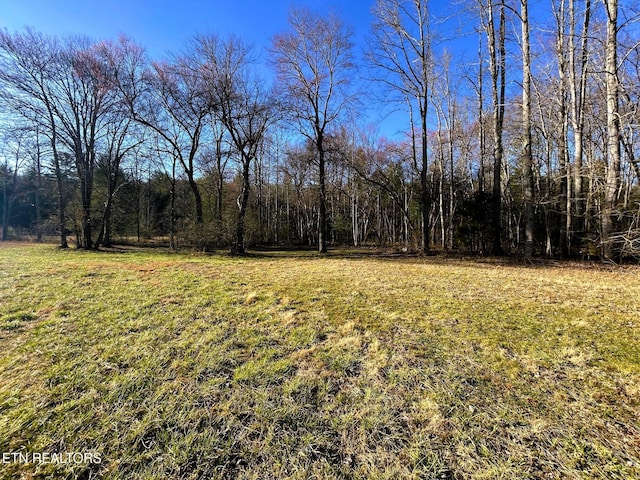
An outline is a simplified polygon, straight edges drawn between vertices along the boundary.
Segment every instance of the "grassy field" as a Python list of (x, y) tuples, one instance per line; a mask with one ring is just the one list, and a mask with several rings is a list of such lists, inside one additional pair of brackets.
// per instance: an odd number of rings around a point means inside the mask
[[(241, 258), (149, 252), (107, 252), (59, 251), (54, 246), (0, 245), (0, 431), (0, 478), (203, 479), (207, 478), (500, 479), (640, 479), (640, 268), (565, 264), (541, 266), (512, 265), (499, 261), (375, 256), (356, 252), (333, 253), (323, 259), (311, 252), (269, 252)], [(34, 461), (34, 454), (92, 454), (90, 461)]]

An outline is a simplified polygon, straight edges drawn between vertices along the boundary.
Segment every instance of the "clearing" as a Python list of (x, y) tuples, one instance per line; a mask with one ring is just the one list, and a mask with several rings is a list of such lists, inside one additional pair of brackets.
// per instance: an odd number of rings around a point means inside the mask
[[(374, 256), (359, 252), (335, 252), (323, 258), (312, 252), (268, 252), (240, 258), (144, 251), (118, 252), (61, 251), (51, 246), (7, 244), (0, 246), (0, 478), (203, 479), (207, 478), (480, 479), (547, 479), (640, 478), (640, 268), (569, 264), (525, 266), (494, 260)], [(70, 456), (52, 462), (51, 455), (81, 453), (89, 459)]]

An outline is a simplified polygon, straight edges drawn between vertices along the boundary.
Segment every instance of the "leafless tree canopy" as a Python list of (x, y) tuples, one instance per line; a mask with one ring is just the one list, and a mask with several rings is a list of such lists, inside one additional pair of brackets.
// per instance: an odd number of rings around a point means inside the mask
[[(33, 235), (40, 240), (54, 234), (62, 247), (100, 248), (118, 241), (157, 242), (200, 249), (227, 248), (240, 255), (256, 244), (304, 244), (324, 252), (332, 245), (375, 245), (425, 253), (440, 249), (485, 253), (603, 258), (611, 261), (638, 256), (640, 196), (640, 48), (638, 40), (640, 9), (630, 0), (476, 0), (444, 13), (441, 7), (425, 0), (376, 0), (371, 9), (371, 30), (358, 37), (336, 12), (323, 15), (309, 9), (292, 7), (286, 27), (271, 39), (265, 53), (236, 36), (195, 35), (180, 51), (150, 59), (144, 48), (126, 36), (114, 39), (58, 38), (27, 29), (21, 32), (0, 31), (0, 126), (3, 142), (0, 158), (0, 199), (3, 240)], [(398, 135), (388, 139), (378, 130), (376, 114), (392, 110)], [(462, 35), (475, 45), (473, 53), (457, 51)]]

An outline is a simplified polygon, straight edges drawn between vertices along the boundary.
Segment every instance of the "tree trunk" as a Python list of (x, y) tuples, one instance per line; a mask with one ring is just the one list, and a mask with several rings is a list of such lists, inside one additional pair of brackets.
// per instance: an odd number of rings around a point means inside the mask
[(176, 161), (175, 156), (172, 163), (171, 187), (170, 208), (170, 249), (174, 250), (177, 248), (175, 230), (175, 216), (176, 184), (177, 186), (176, 177)]
[[(66, 233), (66, 223), (65, 219), (66, 213), (66, 201), (64, 187), (64, 181), (61, 167), (60, 166), (59, 156), (54, 146), (54, 151), (53, 155), (54, 161), (54, 167), (56, 179), (58, 206), (58, 220), (60, 240), (60, 248), (64, 249), (68, 248), (68, 243)], [(51, 143), (55, 143), (53, 139)]]
[(319, 134), (317, 143), (319, 166), (319, 206), (318, 229), (318, 251), (321, 253), (327, 253), (327, 226), (326, 203), (326, 194), (325, 161), (325, 152), (323, 142), (322, 134)]
[(40, 195), (43, 189), (42, 178), (41, 151), (38, 130), (36, 130), (36, 183), (34, 203), (36, 220), (36, 238), (38, 243), (42, 242), (43, 236), (41, 204)]
[(111, 246), (111, 215), (114, 197), (118, 186), (120, 163), (120, 156), (113, 158), (113, 164), (107, 168), (107, 195), (98, 237), (95, 243), (95, 248), (98, 249), (100, 245), (107, 247)]
[(500, 9), (498, 37), (496, 40), (496, 34), (493, 10), (493, 0), (488, 1), (488, 17), (487, 30), (492, 89), (493, 113), (494, 126), (493, 135), (494, 139), (493, 166), (492, 211), (491, 217), (493, 241), (492, 252), (495, 256), (503, 253), (501, 238), (502, 188), (501, 176), (504, 151), (503, 142), (504, 101), (506, 85), (505, 72), (505, 61), (506, 57), (505, 40), (506, 25), (504, 0), (499, 5)]
[(106, 200), (100, 227), (99, 233), (94, 246), (96, 250), (101, 246), (110, 247), (111, 245), (111, 233), (110, 235), (111, 214), (113, 199), (113, 194), (111, 190), (111, 186), (107, 186), (109, 191)]
[(454, 133), (456, 125), (456, 103), (454, 102), (449, 104), (450, 112), (450, 119), (448, 127), (449, 137), (449, 189), (448, 230), (449, 248), (453, 250), (454, 244), (454, 224), (455, 202), (454, 175)]
[(571, 120), (574, 138), (573, 139), (574, 148), (573, 163), (573, 184), (567, 179), (568, 205), (571, 201), (571, 187), (573, 187), (573, 197), (575, 201), (575, 206), (573, 210), (569, 209), (567, 213), (567, 230), (569, 249), (572, 242), (572, 230), (583, 231), (585, 203), (582, 193), (583, 187), (583, 167), (584, 145), (583, 137), (585, 105), (588, 59), (588, 38), (591, 13), (591, 0), (585, 0), (585, 11), (582, 25), (580, 55), (580, 75), (578, 79), (576, 60), (575, 37), (576, 18), (575, 7), (575, 0), (569, 0), (569, 35), (568, 39), (569, 61), (569, 79), (571, 110)]
[(68, 249), (68, 244), (66, 232), (66, 223), (65, 219), (66, 213), (66, 203), (63, 174), (60, 162), (59, 153), (57, 147), (57, 132), (56, 125), (51, 108), (51, 107), (47, 101), (46, 104), (49, 120), (51, 127), (51, 134), (50, 141), (53, 155), (54, 169), (56, 180), (58, 204), (58, 218), (60, 241), (60, 248), (64, 249)]
[(80, 184), (81, 188), (81, 200), (82, 210), (81, 214), (82, 242), (82, 247), (88, 250), (93, 247), (92, 236), (92, 226), (91, 203), (91, 187), (89, 186), (90, 180), (86, 178), (81, 178)]
[(616, 253), (616, 249), (611, 237), (616, 228), (615, 215), (620, 178), (621, 161), (619, 113), (618, 108), (619, 86), (617, 71), (617, 23), (618, 5), (617, 0), (605, 0), (607, 15), (606, 72), (607, 124), (607, 142), (608, 164), (606, 179), (605, 194), (602, 216), (602, 223), (604, 250), (604, 256), (609, 259), (613, 258)]
[(531, 115), (531, 70), (529, 36), (528, 0), (521, 0), (521, 10), (523, 61), (523, 103), (522, 107), (523, 121), (523, 154), (525, 183), (524, 188), (525, 214), (525, 257), (531, 257), (533, 253), (534, 229), (533, 191), (534, 187), (532, 150)]
[(193, 175), (190, 172), (187, 176), (189, 185), (192, 191), (194, 197), (196, 217), (195, 222), (197, 226), (203, 226), (203, 204), (201, 195), (197, 184)]
[(428, 183), (428, 140), (426, 103), (427, 101), (425, 94), (423, 110), (421, 110), (421, 161), (419, 170), (420, 172), (420, 198), (421, 220), (422, 235), (421, 244), (421, 249), (422, 253), (427, 254), (431, 253), (429, 244), (430, 238), (430, 219), (431, 201)]
[(91, 213), (93, 182), (93, 161), (90, 152), (84, 150), (81, 146), (81, 140), (78, 139), (76, 143), (75, 159), (80, 185), (81, 215), (81, 220), (82, 248), (89, 250), (93, 247), (92, 236), (92, 211)]
[(484, 169), (485, 147), (484, 111), (484, 104), (483, 83), (484, 73), (483, 64), (482, 35), (479, 30), (478, 53), (478, 90), (478, 118), (479, 126), (478, 131), (479, 153), (478, 191), (483, 194), (485, 187), (485, 173)]
[(352, 237), (354, 246), (358, 247), (360, 242), (359, 229), (359, 222), (358, 215), (359, 217), (358, 206), (358, 186), (354, 177), (351, 180), (352, 185), (351, 206), (351, 215)]
[(240, 255), (245, 253), (244, 236), (245, 225), (244, 225), (250, 190), (250, 169), (251, 159), (247, 159), (243, 159), (242, 182), (242, 189), (241, 194), (237, 201), (238, 209), (238, 214), (236, 226), (236, 236), (234, 244), (232, 246), (231, 253), (235, 255)]
[(8, 241), (9, 214), (9, 206), (10, 202), (8, 185), (9, 181), (9, 171), (8, 162), (5, 161), (5, 169), (2, 182), (2, 197), (3, 201), (2, 222), (2, 241)]
[(221, 230), (222, 226), (222, 204), (223, 198), (224, 176), (224, 167), (222, 145), (222, 133), (216, 137), (216, 168), (217, 172), (216, 185), (216, 204), (215, 217), (218, 229)]
[(558, 227), (560, 235), (559, 242), (562, 257), (568, 257), (570, 250), (571, 206), (571, 173), (568, 146), (568, 130), (569, 116), (566, 96), (567, 92), (567, 62), (565, 50), (565, 31), (566, 19), (565, 8), (566, 0), (561, 0), (558, 8), (553, 8), (556, 12), (557, 35), (556, 42), (556, 53), (558, 64), (560, 113), (561, 131), (558, 137), (558, 155), (560, 186), (560, 195), (558, 207), (560, 214)]

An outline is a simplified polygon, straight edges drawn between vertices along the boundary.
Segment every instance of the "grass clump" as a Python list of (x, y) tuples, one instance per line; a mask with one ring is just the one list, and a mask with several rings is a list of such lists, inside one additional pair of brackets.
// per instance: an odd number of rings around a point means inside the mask
[(435, 258), (393, 259), (371, 256), (262, 255), (239, 258), (144, 252), (100, 253), (56, 250), (48, 246), (14, 245), (0, 247), (0, 452), (96, 452), (101, 462), (52, 463), (2, 462), (0, 478), (101, 478), (110, 479), (191, 478), (426, 478), (441, 479), (494, 478), (640, 478), (640, 340), (638, 330), (640, 286), (637, 268), (599, 268), (571, 264), (531, 267)]

